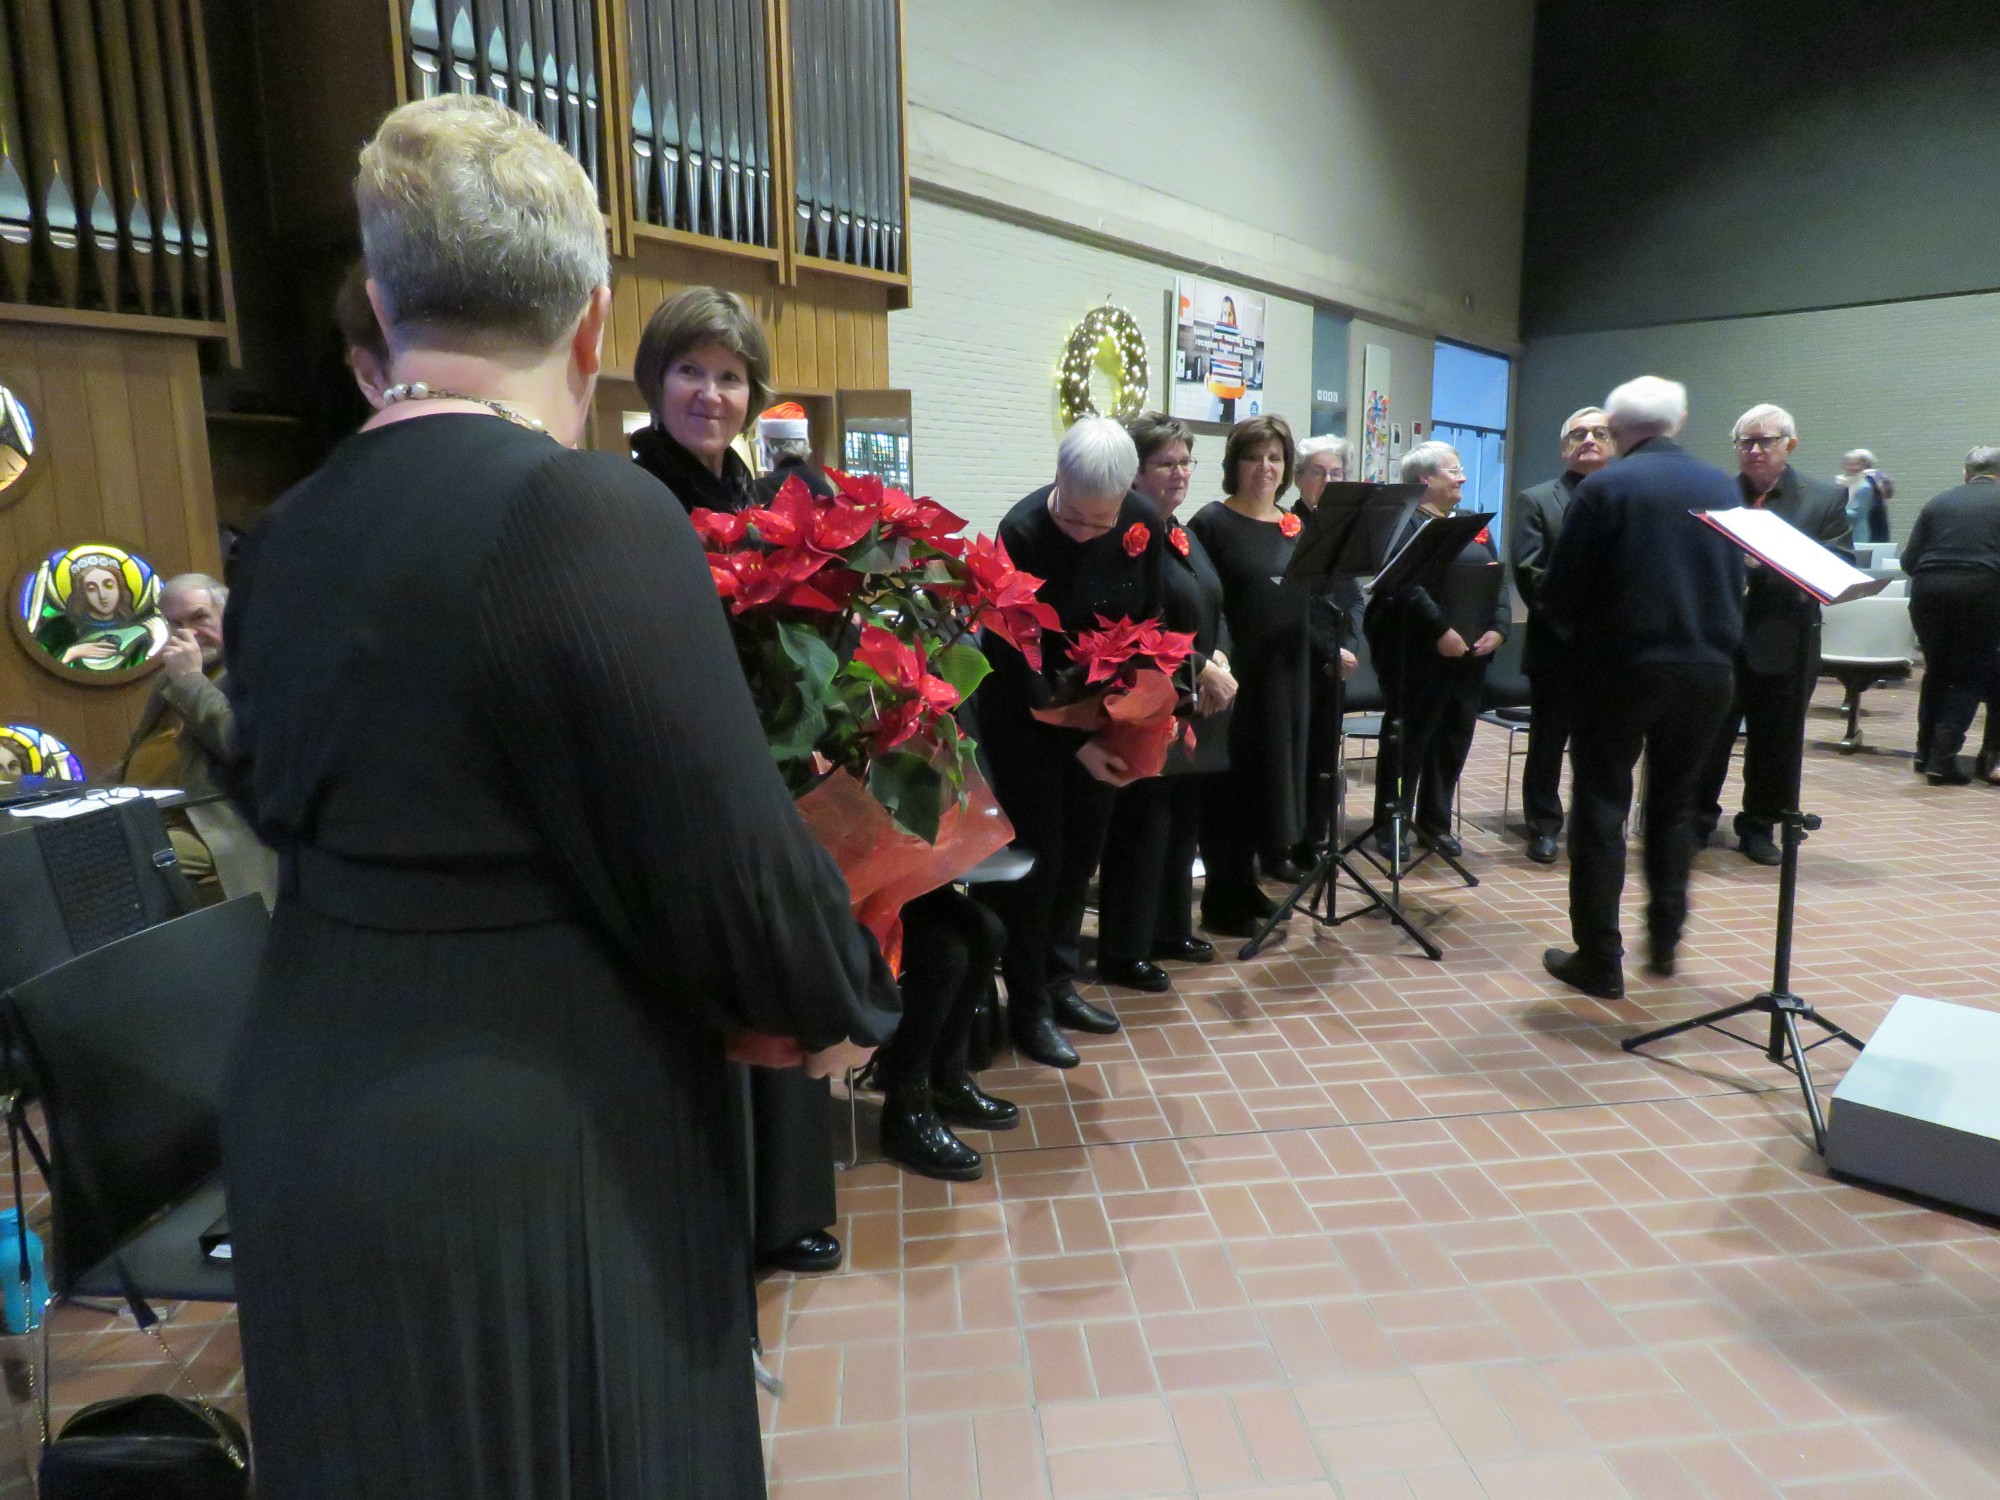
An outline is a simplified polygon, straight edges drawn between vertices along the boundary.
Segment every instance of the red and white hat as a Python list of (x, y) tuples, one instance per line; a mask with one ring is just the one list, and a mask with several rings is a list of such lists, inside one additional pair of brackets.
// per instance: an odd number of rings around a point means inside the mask
[(759, 435), (768, 441), (809, 438), (809, 426), (805, 409), (798, 402), (785, 402), (773, 406), (762, 413), (758, 420)]

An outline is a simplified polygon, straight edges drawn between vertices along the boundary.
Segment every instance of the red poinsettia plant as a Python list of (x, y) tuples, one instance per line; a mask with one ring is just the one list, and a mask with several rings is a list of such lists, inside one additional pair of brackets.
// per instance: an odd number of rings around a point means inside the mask
[(1097, 628), (1078, 632), (1070, 643), (1067, 666), (1055, 674), (1057, 704), (1034, 710), (1035, 717), (1052, 724), (1089, 730), (1100, 744), (1125, 764), (1127, 776), (1142, 778), (1160, 774), (1170, 745), (1185, 735), (1192, 749), (1193, 729), (1178, 715), (1183, 696), (1173, 677), (1193, 653), (1193, 634), (1168, 630), (1153, 621), (1112, 620), (1098, 615)]

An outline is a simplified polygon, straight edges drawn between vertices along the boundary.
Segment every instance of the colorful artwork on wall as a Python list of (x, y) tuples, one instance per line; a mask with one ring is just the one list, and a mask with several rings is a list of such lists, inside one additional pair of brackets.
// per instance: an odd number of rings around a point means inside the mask
[(28, 569), (15, 591), (14, 625), (25, 650), (41, 665), (75, 680), (117, 682), (149, 668), (169, 638), (169, 628), (160, 611), (160, 581), (153, 567), (133, 551), (111, 543), (92, 541), (54, 551)]
[(1261, 295), (1199, 279), (1177, 276), (1171, 415), (1185, 420), (1231, 424), (1264, 412), (1266, 301)]
[(13, 724), (0, 724), (0, 784), (19, 781), (29, 777), (41, 777), (51, 780), (81, 782), (86, 778), (80, 761), (61, 740), (33, 726)]

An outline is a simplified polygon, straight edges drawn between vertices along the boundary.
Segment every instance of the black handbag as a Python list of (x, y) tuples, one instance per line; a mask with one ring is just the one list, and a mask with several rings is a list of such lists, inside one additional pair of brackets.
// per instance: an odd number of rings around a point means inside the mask
[(249, 1445), (243, 1429), (227, 1413), (167, 1394), (154, 1393), (93, 1403), (75, 1414), (42, 1450), (38, 1475), (40, 1500), (243, 1500), (249, 1492), (245, 1457)]

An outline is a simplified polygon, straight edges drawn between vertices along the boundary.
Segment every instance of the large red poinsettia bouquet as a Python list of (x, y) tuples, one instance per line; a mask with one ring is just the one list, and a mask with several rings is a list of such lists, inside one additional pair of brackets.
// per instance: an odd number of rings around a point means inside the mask
[(1194, 635), (1165, 629), (1155, 622), (1113, 621), (1099, 615), (1096, 629), (1078, 632), (1070, 644), (1068, 666), (1056, 674), (1057, 704), (1033, 711), (1044, 722), (1092, 731), (1096, 740), (1125, 763), (1129, 775), (1140, 779), (1160, 774), (1170, 746), (1185, 734), (1192, 742), (1192, 729), (1178, 716), (1181, 694), (1173, 678), (1192, 653)]
[(1034, 597), (1041, 580), (1015, 570), (998, 542), (961, 536), (962, 519), (938, 504), (885, 486), (877, 478), (827, 471), (838, 493), (820, 498), (795, 475), (768, 506), (733, 514), (702, 510), (692, 513), (776, 762), (814, 832), (847, 874), (857, 914), (874, 930), (894, 963), (899, 942), (896, 914), (904, 902), (957, 876), (1013, 837), (1011, 828), (978, 774), (972, 748), (950, 711), (973, 692), (989, 668), (972, 635), (987, 628), (1039, 662), (1042, 631), (1058, 625), (1054, 611)]

